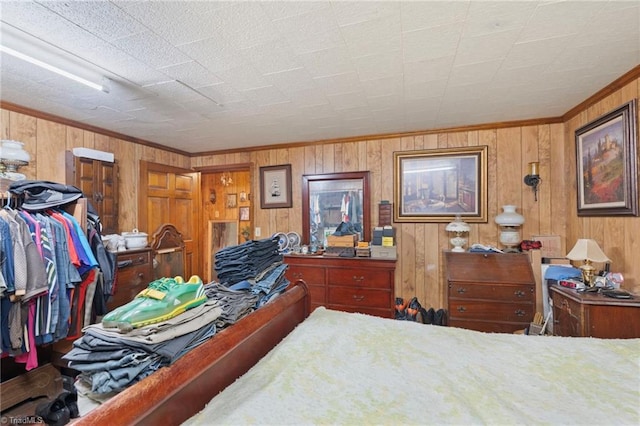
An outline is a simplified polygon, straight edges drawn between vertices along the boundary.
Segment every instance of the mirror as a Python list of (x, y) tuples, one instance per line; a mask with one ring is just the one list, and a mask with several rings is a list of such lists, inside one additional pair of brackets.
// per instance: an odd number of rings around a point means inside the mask
[(303, 233), (302, 238), (303, 244), (315, 244), (319, 247), (326, 247), (326, 237), (332, 234), (342, 222), (349, 222), (360, 235), (360, 240), (369, 241), (371, 232), (370, 223), (369, 172), (346, 172), (340, 173), (309, 175), (303, 175), (302, 195), (303, 213)]
[(208, 245), (209, 273), (208, 277), (209, 281), (217, 280), (217, 275), (214, 268), (215, 266), (215, 254), (220, 250), (226, 247), (237, 245), (239, 238), (239, 228), (238, 221), (216, 220), (210, 220), (208, 226)]

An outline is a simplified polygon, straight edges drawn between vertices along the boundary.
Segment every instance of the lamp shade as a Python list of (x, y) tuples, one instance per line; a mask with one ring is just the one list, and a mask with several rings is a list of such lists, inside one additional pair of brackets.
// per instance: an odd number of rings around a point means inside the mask
[(446, 225), (445, 230), (449, 232), (469, 232), (470, 230), (470, 226), (462, 220), (460, 216), (458, 216), (460, 215), (456, 216), (455, 220)]
[(610, 260), (603, 252), (596, 241), (592, 239), (578, 239), (572, 250), (568, 253), (566, 257), (571, 260), (580, 261), (588, 260), (594, 262), (610, 262)]
[(523, 224), (525, 220), (524, 217), (516, 212), (516, 206), (512, 205), (503, 205), (503, 212), (495, 217), (495, 222), (500, 226), (519, 226)]

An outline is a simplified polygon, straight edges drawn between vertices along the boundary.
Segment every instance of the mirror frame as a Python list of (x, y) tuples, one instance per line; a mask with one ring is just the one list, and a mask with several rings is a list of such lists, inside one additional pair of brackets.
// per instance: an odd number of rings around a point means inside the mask
[(303, 175), (302, 190), (302, 244), (306, 245), (310, 244), (310, 185), (315, 182), (324, 181), (335, 181), (361, 179), (362, 181), (363, 196), (362, 200), (363, 208), (363, 219), (362, 221), (363, 231), (362, 235), (363, 241), (370, 241), (371, 229), (370, 221), (371, 217), (371, 210), (369, 189), (369, 182), (370, 172), (366, 171), (358, 171), (356, 172), (330, 173), (326, 174)]

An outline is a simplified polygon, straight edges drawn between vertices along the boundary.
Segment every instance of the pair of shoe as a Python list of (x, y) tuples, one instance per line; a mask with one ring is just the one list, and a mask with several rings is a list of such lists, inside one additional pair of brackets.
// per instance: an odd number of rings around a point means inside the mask
[(117, 328), (122, 332), (128, 332), (136, 328), (168, 320), (192, 308), (199, 306), (207, 300), (202, 281), (199, 277), (194, 275), (186, 283), (180, 275), (173, 278), (161, 278), (150, 283), (147, 288), (143, 290), (130, 302), (115, 309), (103, 316), (102, 323), (105, 328)]
[(44, 423), (54, 426), (61, 426), (69, 423), (70, 419), (79, 417), (79, 411), (77, 403), (77, 393), (65, 390), (57, 397), (51, 401), (49, 401), (39, 404), (36, 408), (35, 414), (40, 417)]
[(428, 310), (422, 309), (421, 311), (422, 321), (424, 324), (428, 324), (442, 326), (446, 325), (446, 310), (442, 309), (435, 310), (434, 308), (429, 308)]

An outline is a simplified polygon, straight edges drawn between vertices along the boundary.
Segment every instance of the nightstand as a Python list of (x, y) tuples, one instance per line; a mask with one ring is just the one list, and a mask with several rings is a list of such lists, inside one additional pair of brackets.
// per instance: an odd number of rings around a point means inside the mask
[(552, 305), (554, 322), (553, 329), (555, 335), (561, 336), (611, 338), (640, 338), (640, 296), (636, 296), (632, 299), (615, 299), (596, 293), (585, 293), (556, 285), (550, 285), (550, 292), (552, 299)]

